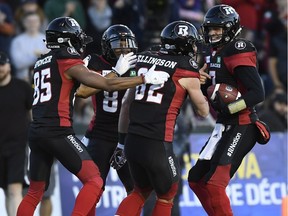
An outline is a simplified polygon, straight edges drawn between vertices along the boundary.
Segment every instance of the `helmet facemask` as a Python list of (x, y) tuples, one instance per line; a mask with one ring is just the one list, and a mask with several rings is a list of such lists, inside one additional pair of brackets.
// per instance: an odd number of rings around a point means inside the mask
[(70, 47), (74, 47), (78, 52), (83, 53), (85, 49), (87, 44), (93, 41), (93, 38), (89, 36), (87, 36), (82, 30), (80, 33), (75, 36), (77, 37), (71, 37), (71, 40), (68, 40), (68, 45), (69, 43)]
[(137, 42), (133, 33), (127, 26), (121, 24), (117, 24), (110, 27), (103, 33), (102, 38), (101, 44), (102, 48), (102, 52), (106, 59), (112, 63), (114, 63), (117, 61), (121, 54), (126, 54), (130, 52), (138, 53), (137, 52), (138, 49)]
[[(204, 39), (207, 44), (209, 44), (214, 48), (221, 46), (229, 42), (235, 38), (240, 33), (242, 29), (241, 27), (236, 30), (238, 31), (236, 31), (232, 29), (233, 25), (230, 23), (226, 23), (224, 27), (224, 25), (220, 25), (220, 26), (216, 24), (215, 25), (211, 24), (207, 25), (207, 24), (202, 26), (203, 36), (204, 34)], [(222, 30), (222, 34), (218, 34), (214, 35), (209, 34), (209, 29), (211, 28), (221, 28)], [(214, 40), (213, 37), (215, 37)], [(217, 37), (219, 38), (215, 39)]]
[(124, 37), (113, 39), (109, 42), (109, 52), (108, 52), (110, 60), (111, 59), (117, 59), (119, 58), (121, 54), (126, 54), (130, 52), (132, 52), (136, 53), (138, 48), (137, 45), (136, 41), (132, 38), (126, 37), (124, 35)]

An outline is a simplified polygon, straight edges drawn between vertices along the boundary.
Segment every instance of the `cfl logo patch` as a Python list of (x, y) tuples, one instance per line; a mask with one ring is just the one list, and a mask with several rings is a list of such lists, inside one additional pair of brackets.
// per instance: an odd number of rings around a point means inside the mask
[(235, 48), (239, 50), (242, 50), (246, 48), (246, 42), (242, 41), (237, 41), (235, 44)]
[(176, 26), (178, 27), (177, 35), (184, 37), (188, 35), (189, 33), (188, 34), (188, 29), (189, 29), (187, 25), (180, 25)]

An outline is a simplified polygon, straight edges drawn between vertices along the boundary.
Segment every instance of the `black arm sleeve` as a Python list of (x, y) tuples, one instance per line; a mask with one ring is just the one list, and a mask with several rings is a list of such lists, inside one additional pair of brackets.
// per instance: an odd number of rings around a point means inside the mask
[(264, 88), (262, 82), (261, 78), (258, 73), (256, 68), (255, 67), (247, 66), (239, 66), (235, 68), (234, 73), (235, 74), (237, 79), (241, 82), (246, 89), (248, 91), (240, 98), (244, 99), (245, 103), (246, 103), (247, 107), (252, 107), (263, 101), (265, 98)]

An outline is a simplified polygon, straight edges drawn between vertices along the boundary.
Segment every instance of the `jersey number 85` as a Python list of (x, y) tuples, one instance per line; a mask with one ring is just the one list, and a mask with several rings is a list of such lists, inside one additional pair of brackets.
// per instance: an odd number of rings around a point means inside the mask
[(33, 105), (37, 104), (40, 99), (40, 103), (42, 103), (50, 100), (52, 96), (51, 91), (51, 83), (46, 81), (47, 78), (48, 80), (51, 76), (50, 68), (45, 68), (47, 69), (44, 69), (39, 72), (35, 72), (34, 75), (33, 80), (34, 78), (34, 92), (33, 99), (34, 97), (33, 104)]

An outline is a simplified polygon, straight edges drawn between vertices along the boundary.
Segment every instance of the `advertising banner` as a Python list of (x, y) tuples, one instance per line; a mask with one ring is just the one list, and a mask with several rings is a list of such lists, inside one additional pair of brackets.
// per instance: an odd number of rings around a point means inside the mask
[[(227, 189), (233, 210), (235, 216), (285, 216), (282, 212), (285, 208), (282, 200), (287, 200), (287, 134), (279, 133), (273, 133), (270, 142), (266, 145), (262, 145), (256, 144), (255, 148), (248, 154), (242, 162), (241, 166), (231, 181)], [(182, 172), (183, 186), (179, 204), (181, 209), (181, 216), (205, 216), (206, 214), (199, 201), (189, 187), (187, 183), (187, 174), (189, 170), (195, 163), (198, 157), (198, 153), (208, 138), (210, 134), (191, 134), (190, 139), (190, 143), (191, 155), (184, 155), (185, 166)], [(126, 195), (125, 190), (120, 181), (115, 170), (111, 169), (110, 173), (107, 179), (105, 190), (101, 199), (97, 206), (97, 215), (106, 216), (110, 216), (114, 215), (119, 204)], [(62, 216), (70, 215), (77, 195), (82, 185), (75, 176), (69, 173), (66, 169), (59, 165), (59, 182), (62, 211)]]

